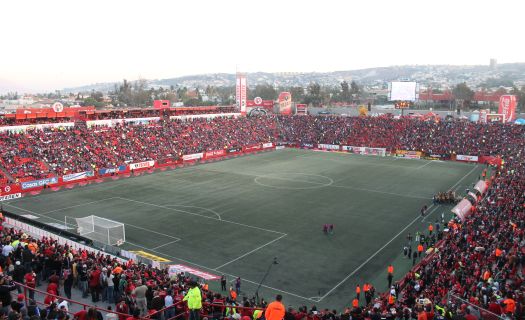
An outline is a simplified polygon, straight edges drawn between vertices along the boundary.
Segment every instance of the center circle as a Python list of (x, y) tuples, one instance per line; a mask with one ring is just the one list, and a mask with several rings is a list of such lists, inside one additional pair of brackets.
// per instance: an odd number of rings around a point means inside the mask
[(273, 173), (257, 176), (254, 180), (255, 183), (261, 186), (279, 189), (299, 190), (304, 189), (313, 189), (325, 187), (332, 185), (334, 183), (333, 179), (322, 175), (302, 173)]

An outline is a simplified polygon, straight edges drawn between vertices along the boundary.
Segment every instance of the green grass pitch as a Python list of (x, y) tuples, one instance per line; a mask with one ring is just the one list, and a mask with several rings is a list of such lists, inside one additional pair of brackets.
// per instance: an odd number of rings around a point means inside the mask
[[(242, 278), (242, 295), (252, 296), (275, 256), (278, 260), (260, 288), (260, 295), (268, 300), (278, 293), (283, 294), (286, 305), (312, 305), (339, 309), (350, 304), (357, 283), (371, 282), (380, 292), (386, 289), (386, 268), (389, 262), (395, 266), (395, 281), (408, 271), (412, 263), (403, 257), (402, 250), (408, 232), (423, 231), (443, 212), (449, 212), (450, 206), (433, 206), (424, 222), (418, 212), (425, 203), (430, 206), (432, 194), (452, 189), (462, 193), (477, 180), (483, 167), (466, 163), (401, 159), (287, 149), (253, 155), (80, 187), (71, 190), (45, 193), (4, 203), (4, 207), (12, 212), (37, 216), (40, 222), (63, 223), (64, 216), (81, 217), (93, 214), (125, 223), (127, 241), (123, 248), (131, 250), (141, 250), (218, 275), (226, 274), (231, 281), (236, 275)], [(322, 225), (326, 223), (335, 224), (334, 235), (323, 235)], [(220, 290), (219, 284), (209, 284), (212, 289)]]

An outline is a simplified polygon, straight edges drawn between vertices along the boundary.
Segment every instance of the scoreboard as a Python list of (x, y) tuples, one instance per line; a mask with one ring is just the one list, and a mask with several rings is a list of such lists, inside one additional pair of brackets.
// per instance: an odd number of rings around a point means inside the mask
[(407, 101), (399, 101), (395, 103), (395, 109), (408, 109), (411, 105), (411, 103)]

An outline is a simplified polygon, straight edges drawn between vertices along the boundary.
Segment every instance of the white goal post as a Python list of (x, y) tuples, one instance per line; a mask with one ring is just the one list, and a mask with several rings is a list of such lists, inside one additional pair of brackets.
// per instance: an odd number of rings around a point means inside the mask
[(93, 215), (79, 218), (65, 216), (65, 227), (69, 229), (74, 229), (80, 235), (95, 241), (110, 245), (122, 245), (125, 241), (125, 226), (123, 223)]

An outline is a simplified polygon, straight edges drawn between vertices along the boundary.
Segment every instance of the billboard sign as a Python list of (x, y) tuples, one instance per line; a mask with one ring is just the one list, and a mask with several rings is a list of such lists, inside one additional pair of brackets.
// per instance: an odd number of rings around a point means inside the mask
[(281, 92), (279, 95), (278, 99), (279, 109), (279, 113), (285, 115), (291, 115), (292, 113), (292, 98), (291, 93), (287, 92)]
[(503, 114), (504, 116), (504, 120), (505, 122), (514, 121), (515, 119), (515, 114), (517, 102), (516, 96), (514, 95), (502, 95), (500, 98), (499, 105), (498, 114)]

